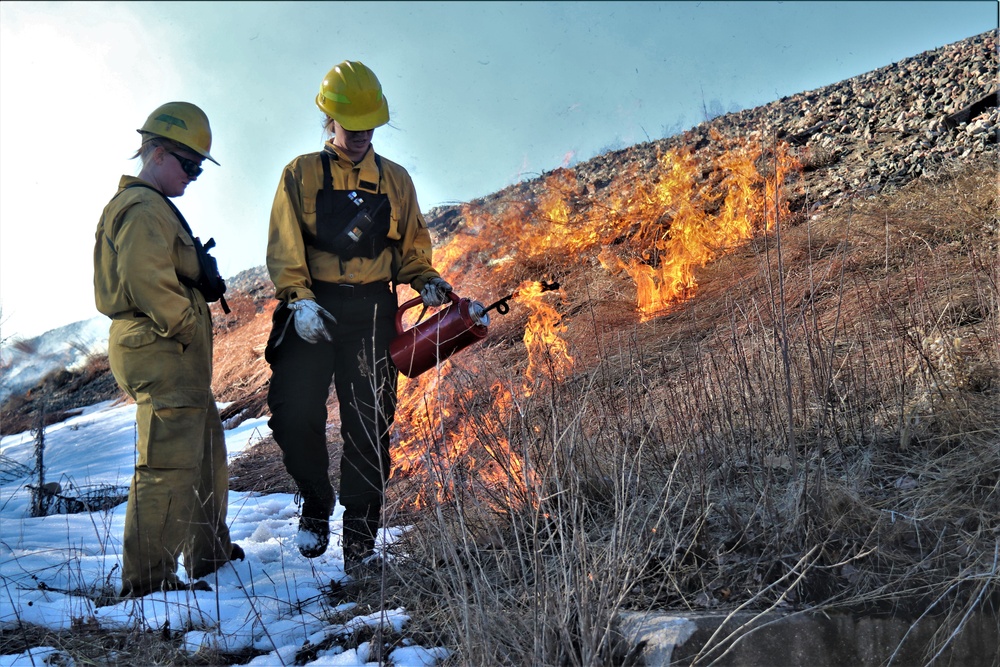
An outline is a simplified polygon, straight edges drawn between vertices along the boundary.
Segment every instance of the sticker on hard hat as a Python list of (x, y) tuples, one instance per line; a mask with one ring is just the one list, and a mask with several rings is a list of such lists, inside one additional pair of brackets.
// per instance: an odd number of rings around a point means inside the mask
[(156, 119), (154, 120), (162, 122), (168, 125), (173, 125), (185, 130), (188, 129), (186, 124), (183, 120), (167, 114), (161, 114), (156, 117)]

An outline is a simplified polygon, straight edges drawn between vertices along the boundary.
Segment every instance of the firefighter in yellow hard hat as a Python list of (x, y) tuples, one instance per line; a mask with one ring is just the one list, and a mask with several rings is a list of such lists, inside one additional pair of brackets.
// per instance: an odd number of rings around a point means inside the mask
[(315, 103), (324, 113), (329, 139), (321, 150), (296, 157), (283, 169), (272, 205), (266, 262), (279, 300), (266, 353), (272, 372), (269, 390), (270, 426), (303, 501), (296, 545), (308, 559), (324, 553), (329, 543), (329, 519), (336, 497), (330, 480), (326, 438), (327, 402), (332, 377), (339, 404), (343, 442), (339, 494), (344, 510), (343, 551), (348, 566), (359, 563), (372, 554), (389, 470), (389, 431), (395, 417), (397, 372), (388, 351), (395, 334), (396, 284), (408, 284), (420, 293), (428, 307), (448, 303), (451, 287), (432, 266), (432, 243), (410, 176), (404, 168), (373, 151), (373, 130), (389, 122), (388, 106), (380, 82), (372, 70), (358, 61), (344, 61), (332, 68), (323, 79)]
[[(174, 101), (154, 109), (140, 130), (141, 146), (133, 157), (142, 160), (138, 177), (122, 176), (116, 194), (106, 206), (97, 227), (94, 254), (94, 280), (96, 308), (111, 319), (108, 356), (116, 382), (136, 403), (137, 459), (128, 497), (122, 555), (122, 595), (137, 597), (151, 592), (182, 589), (211, 590), (206, 581), (198, 581), (230, 560), (244, 557), (241, 547), (232, 543), (226, 523), (228, 488), (227, 458), (223, 429), (212, 393), (212, 322), (207, 301), (219, 300), (226, 288), (217, 275), (207, 275), (205, 251), (169, 198), (179, 197), (201, 173), (203, 160), (215, 161), (210, 152), (212, 136), (207, 116), (196, 105)], [(190, 582), (183, 582), (176, 573), (181, 554)]]

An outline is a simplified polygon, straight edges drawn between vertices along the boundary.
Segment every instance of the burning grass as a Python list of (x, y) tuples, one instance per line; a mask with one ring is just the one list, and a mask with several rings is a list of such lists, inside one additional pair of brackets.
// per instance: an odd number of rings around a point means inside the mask
[[(577, 186), (568, 172), (554, 172), (537, 202), (514, 202), (494, 216), (468, 209), (463, 229), (438, 252), (438, 264), (464, 295), (488, 301), (513, 293), (510, 314), (493, 317), (488, 339), (417, 379), (401, 381), (388, 524), (415, 526), (378, 586), (366, 587), (369, 603), (405, 605), (424, 633), (455, 649), (457, 664), (630, 664), (615, 628), (618, 611), (651, 609), (840, 610), (896, 614), (904, 618), (941, 614), (956, 633), (972, 611), (997, 611), (1000, 540), (1000, 416), (996, 164), (985, 159), (807, 220), (781, 204), (795, 195), (796, 171), (780, 152), (744, 149), (704, 164), (690, 155), (660, 156), (661, 175), (631, 173), (602, 195)], [(559, 281), (559, 292), (539, 291), (541, 280)], [(720, 229), (739, 210), (739, 230)], [(716, 173), (722, 164), (737, 176)]]
[[(754, 191), (767, 204), (743, 243), (727, 239), (708, 261), (689, 262), (693, 283), (652, 318), (639, 303), (612, 328), (603, 316), (631, 287), (596, 256), (610, 251), (658, 268), (655, 253), (642, 255), (608, 230), (566, 238), (604, 239), (604, 243), (519, 255), (495, 269), (513, 286), (541, 273), (557, 277), (564, 290), (517, 300), (499, 338), (454, 357), (445, 371), (401, 391), (421, 409), (401, 409), (399, 460), (391, 491), (400, 515), (389, 522), (413, 521), (395, 594), (407, 608), (425, 612), (465, 664), (620, 664), (626, 659), (614, 631), (616, 612), (629, 609), (843, 610), (915, 618), (923, 614), (946, 614), (956, 631), (972, 611), (996, 611), (1000, 600), (1000, 390), (996, 164), (983, 160), (807, 221), (780, 214), (781, 188)], [(575, 229), (599, 204), (576, 201), (547, 216), (552, 225)], [(481, 253), (493, 243), (485, 225), (471, 242)], [(466, 264), (461, 287), (487, 280)], [(661, 234), (677, 230), (659, 213)], [(716, 221), (722, 208), (708, 207), (704, 214)], [(505, 328), (531, 330), (520, 339)]]

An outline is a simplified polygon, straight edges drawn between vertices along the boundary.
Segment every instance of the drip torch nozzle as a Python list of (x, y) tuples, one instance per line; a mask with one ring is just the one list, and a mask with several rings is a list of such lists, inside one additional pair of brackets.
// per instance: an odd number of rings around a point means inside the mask
[(509, 312), (509, 308), (508, 301), (513, 298), (514, 293), (502, 298), (485, 308), (484, 313), (495, 309), (500, 314), (505, 314)]
[(550, 282), (544, 281), (540, 281), (541, 289), (542, 292), (550, 291), (559, 289), (560, 285), (557, 281)]
[[(491, 304), (484, 309), (484, 314), (491, 310), (495, 310), (500, 314), (507, 314), (510, 309), (508, 302), (515, 296), (516, 292), (508, 295)], [(541, 288), (541, 292), (556, 290), (560, 287), (559, 283), (555, 281), (551, 282), (543, 281), (539, 281)]]

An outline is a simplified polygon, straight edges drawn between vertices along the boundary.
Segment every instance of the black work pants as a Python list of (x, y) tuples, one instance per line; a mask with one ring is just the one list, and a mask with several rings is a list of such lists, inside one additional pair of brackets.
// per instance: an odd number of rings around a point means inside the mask
[[(272, 371), (267, 401), (272, 415), (268, 423), (283, 454), (284, 465), (304, 496), (333, 507), (333, 491), (328, 472), (329, 460), (326, 445), (327, 402), (332, 377), (338, 398), (344, 444), (340, 470), (340, 502), (345, 508), (345, 541), (349, 530), (358, 534), (351, 537), (371, 543), (377, 530), (386, 482), (390, 471), (389, 431), (394, 418), (398, 372), (389, 355), (389, 344), (395, 336), (396, 294), (385, 284), (354, 287), (315, 282), (312, 287), (318, 303), (335, 317), (338, 324), (328, 326), (333, 342), (306, 343), (296, 334), (293, 321), (286, 326), (280, 312), (276, 316), (267, 355)], [(285, 334), (279, 345), (272, 346), (283, 329)]]

